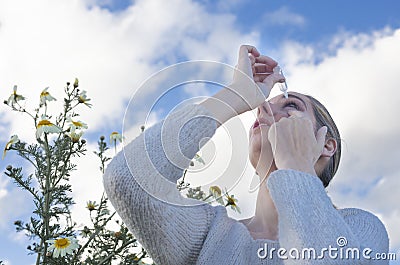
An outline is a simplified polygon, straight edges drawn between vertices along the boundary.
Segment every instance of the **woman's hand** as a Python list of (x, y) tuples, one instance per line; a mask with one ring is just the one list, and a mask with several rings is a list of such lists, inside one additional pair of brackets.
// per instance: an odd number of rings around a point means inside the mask
[(273, 68), (279, 64), (269, 57), (261, 55), (254, 46), (246, 45), (241, 45), (239, 52), (239, 56), (232, 83), (226, 88), (222, 89), (214, 95), (201, 103), (205, 107), (213, 114), (219, 125), (225, 122), (235, 116), (250, 110), (254, 109), (263, 103), (268, 97), (272, 88), (276, 82), (282, 82), (285, 80), (283, 75), (273, 72)]
[(268, 138), (271, 144), (272, 150), (274, 155), (274, 159), (277, 169), (292, 169), (316, 175), (314, 167), (322, 152), (324, 147), (327, 130), (326, 126), (321, 127), (315, 135), (313, 124), (311, 120), (298, 111), (292, 111), (289, 118), (282, 118), (271, 126), (268, 133)]
[(227, 88), (231, 90), (239, 97), (240, 101), (234, 103), (238, 104), (232, 106), (239, 114), (256, 108), (264, 102), (269, 96), (271, 90), (275, 83), (284, 81), (285, 80), (284, 76), (278, 73), (274, 73), (273, 70), (278, 64), (275, 60), (267, 56), (261, 55), (257, 49), (253, 46), (247, 45), (242, 45), (239, 50), (238, 64), (237, 65), (234, 74), (233, 81)]

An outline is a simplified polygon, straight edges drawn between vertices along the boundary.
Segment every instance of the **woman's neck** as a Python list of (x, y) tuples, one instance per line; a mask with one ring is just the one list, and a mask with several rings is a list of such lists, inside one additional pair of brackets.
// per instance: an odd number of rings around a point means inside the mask
[(278, 215), (274, 204), (271, 197), (268, 189), (266, 185), (266, 180), (262, 181), (262, 182), (258, 191), (255, 214), (246, 224), (246, 226), (252, 235), (254, 239), (261, 238), (273, 240), (278, 240)]

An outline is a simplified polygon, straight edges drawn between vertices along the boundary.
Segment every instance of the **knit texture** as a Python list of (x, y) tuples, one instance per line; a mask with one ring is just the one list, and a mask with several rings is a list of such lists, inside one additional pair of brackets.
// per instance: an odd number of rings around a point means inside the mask
[[(279, 242), (265, 239), (253, 239), (244, 224), (229, 217), (224, 206), (214, 206), (181, 196), (176, 187), (176, 181), (181, 178), (184, 170), (201, 147), (215, 133), (216, 124), (206, 109), (198, 105), (191, 105), (173, 112), (163, 121), (148, 129), (124, 148), (124, 152), (118, 153), (108, 166), (103, 179), (105, 189), (110, 200), (122, 219), (158, 265), (179, 265), (202, 264), (206, 265), (261, 264), (388, 264), (388, 261), (369, 260), (363, 259), (362, 250), (369, 247), (372, 251), (369, 256), (374, 257), (375, 253), (388, 253), (389, 241), (385, 227), (375, 215), (360, 209), (335, 209), (326, 193), (320, 180), (315, 176), (293, 170), (277, 170), (270, 175), (266, 183), (278, 212), (279, 228)], [(347, 248), (359, 248), (360, 259), (341, 259), (337, 240), (340, 236), (346, 238), (347, 244), (342, 249), (343, 254)], [(317, 256), (324, 252), (324, 259), (293, 259), (297, 249), (301, 255), (303, 248), (314, 248)], [(330, 258), (326, 249), (330, 246), (336, 249), (337, 259)], [(276, 254), (279, 248), (283, 248), (288, 252), (280, 254), (289, 258), (284, 259)]]

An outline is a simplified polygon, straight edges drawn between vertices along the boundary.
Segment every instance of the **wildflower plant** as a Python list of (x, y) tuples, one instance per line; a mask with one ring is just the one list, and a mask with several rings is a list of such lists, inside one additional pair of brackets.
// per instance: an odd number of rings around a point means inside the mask
[[(233, 196), (235, 195), (230, 195), (226, 189), (223, 194), (219, 186), (211, 186), (208, 191), (207, 195), (205, 191), (203, 191), (201, 186), (191, 187), (190, 183), (186, 182), (185, 178), (188, 170), (186, 168), (180, 181), (178, 181), (177, 185), (177, 189), (181, 192), (186, 191), (186, 197), (190, 198), (203, 201), (212, 204), (216, 203), (222, 205), (226, 207), (230, 206), (231, 210), (241, 213), (240, 209), (237, 204), (238, 200)], [(191, 160), (190, 166), (194, 166), (195, 162), (205, 165), (205, 162), (199, 154), (196, 154), (192, 161)]]
[[(34, 207), (32, 214), (28, 221), (18, 220), (14, 222), (17, 232), (24, 232), (29, 238), (31, 243), (27, 247), (29, 254), (36, 255), (36, 265), (43, 264), (89, 264), (93, 265), (102, 264), (147, 264), (143, 260), (151, 260), (146, 251), (129, 231), (125, 224), (120, 220), (115, 211), (111, 212), (108, 206), (108, 198), (104, 192), (98, 201), (87, 201), (86, 208), (91, 222), (84, 225), (77, 225), (71, 214), (71, 207), (75, 204), (72, 195), (72, 187), (70, 183), (71, 174), (79, 166), (71, 161), (87, 154), (86, 140), (81, 138), (89, 127), (86, 123), (78, 119), (78, 110), (84, 110), (91, 107), (90, 100), (84, 90), (79, 91), (79, 82), (77, 78), (72, 85), (68, 81), (64, 89), (65, 93), (62, 110), (56, 117), (48, 113), (47, 106), (57, 100), (50, 93), (48, 87), (41, 91), (38, 106), (32, 113), (26, 110), (19, 102), (27, 99), (18, 93), (15, 85), (12, 94), (4, 103), (14, 111), (26, 114), (31, 119), (36, 130), (34, 133), (36, 142), (28, 143), (14, 134), (6, 144), (3, 153), (3, 160), (9, 151), (15, 151), (19, 156), (33, 167), (33, 172), (26, 174), (22, 167), (6, 166), (5, 174), (20, 188), (30, 194), (33, 201)], [(237, 200), (227, 192), (223, 194), (218, 186), (209, 187), (208, 195), (199, 187), (192, 188), (185, 180), (187, 170), (185, 170), (182, 179), (178, 183), (177, 188), (181, 191), (187, 190), (187, 197), (205, 201), (209, 203), (215, 202), (238, 211)], [(98, 150), (94, 152), (100, 160), (100, 173), (104, 174), (107, 162), (112, 159), (105, 154), (109, 148), (104, 136), (100, 136), (98, 143)], [(110, 144), (114, 146), (115, 153), (117, 143), (123, 141), (122, 134), (113, 131), (110, 135)], [(197, 153), (190, 166), (196, 163), (206, 163)], [(110, 229), (111, 224), (118, 229)], [(146, 129), (142, 125), (141, 132)], [(0, 265), (4, 262), (0, 260)]]
[[(38, 107), (31, 113), (19, 103), (27, 98), (16, 92), (18, 86), (14, 86), (12, 94), (4, 103), (14, 111), (24, 113), (30, 117), (36, 130), (34, 134), (36, 142), (29, 144), (15, 134), (8, 141), (3, 152), (3, 159), (9, 151), (14, 151), (23, 159), (33, 166), (33, 172), (25, 174), (22, 167), (6, 166), (5, 174), (18, 186), (32, 197), (34, 208), (32, 215), (27, 222), (18, 220), (14, 222), (17, 232), (24, 232), (29, 238), (31, 243), (27, 248), (30, 254), (36, 255), (36, 264), (110, 264), (114, 263), (125, 264), (146, 264), (141, 260), (148, 255), (127, 228), (119, 219), (115, 212), (110, 212), (105, 192), (98, 201), (88, 201), (87, 207), (90, 223), (78, 226), (71, 216), (71, 207), (75, 204), (71, 194), (72, 188), (70, 181), (71, 173), (77, 169), (77, 165), (71, 160), (86, 155), (86, 140), (82, 138), (89, 125), (78, 119), (78, 110), (84, 110), (91, 106), (86, 91), (79, 91), (79, 82), (76, 78), (72, 85), (68, 82), (64, 89), (65, 94), (62, 111), (56, 117), (47, 112), (47, 106), (57, 100), (50, 93), (49, 88), (45, 88), (40, 94)], [(111, 158), (104, 155), (108, 148), (104, 137), (100, 137), (98, 144), (98, 151), (94, 151), (100, 160), (100, 169), (103, 174), (107, 163)], [(111, 224), (118, 229), (109, 229)]]

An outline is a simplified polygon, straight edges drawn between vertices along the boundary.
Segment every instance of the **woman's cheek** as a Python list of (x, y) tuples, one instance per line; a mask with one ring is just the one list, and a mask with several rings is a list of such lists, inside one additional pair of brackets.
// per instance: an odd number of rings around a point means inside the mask
[(268, 164), (268, 165), (272, 162), (273, 158), (273, 155), (271, 145), (267, 137), (261, 137), (261, 134), (256, 134), (251, 137), (249, 143), (249, 159), (254, 168), (256, 168), (257, 164), (257, 163)]

